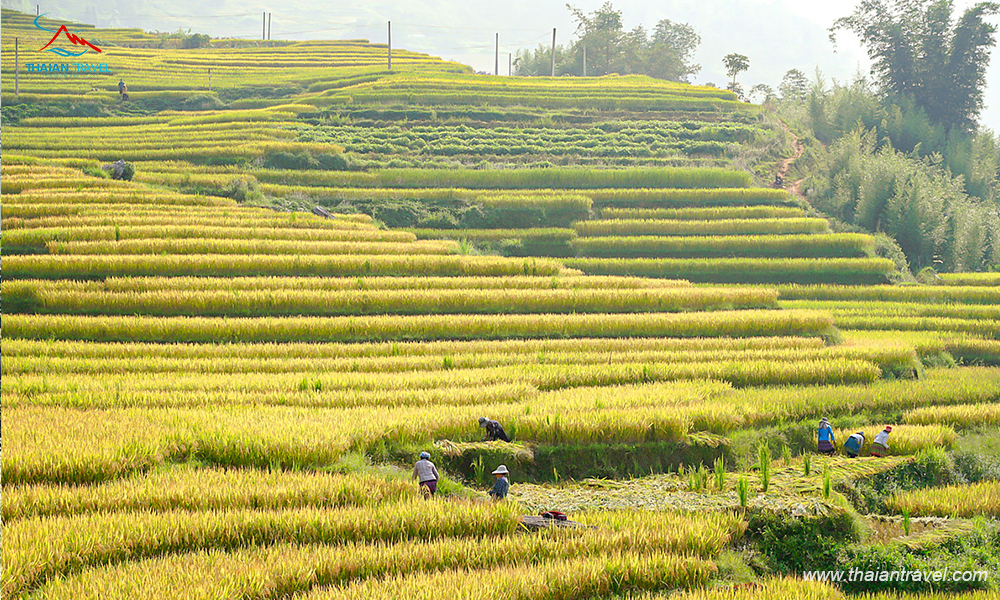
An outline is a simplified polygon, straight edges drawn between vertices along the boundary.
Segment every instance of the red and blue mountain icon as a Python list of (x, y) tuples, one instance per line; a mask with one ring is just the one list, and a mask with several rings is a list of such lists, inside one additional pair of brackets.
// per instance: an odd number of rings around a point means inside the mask
[[(68, 31), (66, 25), (60, 26), (58, 30), (53, 30), (43, 27), (38, 23), (38, 19), (43, 15), (38, 15), (34, 21), (35, 26), (41, 30), (54, 33), (50, 41), (38, 51), (49, 51), (65, 57), (78, 57), (90, 50), (100, 53), (102, 50), (82, 37)], [(83, 46), (83, 49), (77, 52), (57, 46), (51, 47), (55, 43), (61, 41), (60, 36), (64, 36), (65, 40), (74, 46)]]

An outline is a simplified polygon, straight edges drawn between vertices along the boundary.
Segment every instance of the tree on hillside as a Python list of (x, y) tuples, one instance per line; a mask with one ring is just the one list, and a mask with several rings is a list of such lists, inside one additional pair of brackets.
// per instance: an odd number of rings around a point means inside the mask
[(726, 55), (723, 59), (723, 61), (727, 74), (730, 78), (729, 89), (735, 92), (740, 93), (741, 88), (737, 82), (737, 74), (749, 70), (749, 60), (747, 56), (739, 54), (734, 53)]
[(803, 100), (808, 96), (810, 84), (806, 75), (800, 69), (791, 69), (785, 73), (779, 88), (782, 99), (799, 101)]
[[(692, 56), (700, 42), (700, 37), (690, 25), (665, 19), (658, 21), (650, 33), (642, 25), (629, 30), (624, 29), (622, 14), (609, 1), (590, 14), (567, 4), (577, 25), (576, 38), (571, 44), (556, 46), (556, 75), (583, 75), (585, 63), (587, 76), (598, 76), (612, 74), (643, 74), (662, 79), (686, 82), (689, 76), (701, 70), (699, 65), (692, 62)], [(536, 50), (522, 50), (517, 53), (516, 74), (529, 76), (548, 75), (551, 69), (551, 48), (540, 45)]]
[(957, 21), (952, 18), (953, 8), (952, 0), (864, 0), (850, 16), (838, 19), (830, 30), (831, 40), (836, 41), (837, 30), (851, 31), (860, 37), (873, 61), (872, 72), (885, 97), (909, 97), (934, 123), (963, 132), (974, 131), (983, 103), (983, 89), (991, 49), (995, 44), (995, 27), (983, 18), (1000, 13), (1000, 5), (993, 2), (982, 2), (970, 7)]

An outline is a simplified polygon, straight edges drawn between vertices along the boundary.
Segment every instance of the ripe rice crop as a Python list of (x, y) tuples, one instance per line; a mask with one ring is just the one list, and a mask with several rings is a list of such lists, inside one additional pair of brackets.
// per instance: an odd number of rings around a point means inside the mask
[(306, 507), (327, 507), (364, 506), (407, 499), (415, 495), (414, 488), (402, 479), (391, 480), (374, 475), (356, 474), (351, 475), (195, 468), (177, 468), (150, 474), (140, 478), (117, 480), (89, 487), (70, 487), (54, 485), (11, 486), (4, 490), (2, 501), (2, 515), (5, 522), (36, 517), (103, 512), (139, 511), (160, 512), (175, 510), (214, 510), (248, 508), (275, 509)]
[(528, 241), (534, 244), (564, 244), (576, 238), (576, 230), (567, 228), (529, 228), (527, 229), (408, 229), (419, 239), (445, 239), (460, 240), (465, 239), (475, 242), (489, 241), (493, 242), (508, 239), (518, 239)]
[(194, 255), (117, 255), (69, 256), (47, 255), (7, 257), (6, 277), (18, 278), (61, 279), (66, 278), (89, 279), (129, 276), (284, 276), (292, 274), (300, 276), (413, 276), (417, 275), (454, 276), (557, 275), (562, 267), (557, 263), (540, 259), (508, 259), (500, 257), (395, 255)]
[(3, 407), (7, 409), (20, 406), (55, 406), (79, 408), (123, 408), (146, 407), (195, 408), (241, 406), (293, 406), (323, 408), (435, 406), (525, 403), (535, 397), (538, 391), (533, 385), (521, 383), (483, 384), (472, 386), (440, 387), (410, 390), (334, 390), (323, 392), (321, 379), (310, 379), (310, 373), (302, 373), (296, 392), (252, 391), (236, 393), (214, 390), (201, 391), (197, 390), (133, 390), (109, 394), (105, 391), (86, 391), (41, 393), (10, 392), (3, 397)]
[(542, 168), (515, 170), (479, 170), (389, 169), (367, 173), (335, 171), (261, 171), (256, 174), (258, 180), (267, 183), (296, 183), (310, 185), (335, 187), (340, 186), (364, 188), (455, 188), (478, 189), (586, 189), (656, 187), (661, 188), (718, 188), (747, 186), (750, 178), (747, 173), (717, 169), (671, 168), (639, 168), (623, 170), (574, 168)]
[(664, 219), (679, 220), (755, 219), (802, 218), (807, 215), (802, 208), (782, 206), (764, 206), (745, 206), (696, 208), (604, 208), (599, 211), (600, 218), (607, 220), (660, 220)]
[(1000, 403), (985, 403), (981, 404), (965, 404), (946, 406), (932, 406), (915, 408), (906, 412), (902, 418), (906, 423), (930, 425), (935, 424), (943, 424), (958, 427), (974, 427), (991, 426), (1000, 424)]
[(674, 236), (794, 234), (828, 233), (830, 224), (824, 219), (803, 218), (791, 219), (725, 219), (704, 221), (684, 220), (607, 220), (582, 221), (575, 224), (575, 228), (580, 236)]
[(783, 300), (846, 301), (954, 303), (973, 304), (1000, 304), (1000, 288), (977, 286), (960, 287), (915, 285), (899, 286), (862, 286), (816, 285), (810, 286), (793, 284), (780, 286), (779, 291)]
[(575, 557), (599, 555), (625, 547), (641, 552), (669, 551), (713, 555), (741, 530), (741, 523), (715, 515), (678, 515), (650, 512), (641, 518), (619, 513), (591, 513), (577, 517), (600, 528), (584, 530), (549, 530), (528, 536), (520, 535), (486, 538), (449, 538), (433, 541), (405, 541), (390, 545), (346, 544), (334, 546), (278, 544), (260, 548), (191, 553), (95, 569), (60, 580), (52, 580), (41, 591), (48, 598), (129, 597), (187, 598), (193, 586), (211, 586), (213, 599), (247, 597), (263, 587), (301, 593), (320, 586), (344, 585), (361, 580), (453, 569), (479, 569), (510, 565), (525, 567)]
[(701, 208), (727, 206), (757, 206), (794, 205), (795, 201), (786, 191), (777, 189), (739, 187), (724, 189), (646, 189), (634, 187), (633, 189), (597, 189), (588, 191), (587, 195), (593, 199), (596, 208), (645, 208), (652, 209), (661, 208), (694, 207)]
[[(681, 278), (696, 282), (703, 281), (721, 283), (775, 283), (796, 282), (838, 283), (854, 285), (868, 285), (884, 283), (895, 267), (891, 260), (876, 258), (852, 259), (838, 258), (834, 259), (732, 258), (700, 259), (637, 259), (577, 258), (563, 260), (566, 267), (579, 269), (589, 275), (617, 275), (649, 277)], [(845, 327), (853, 327), (853, 321), (837, 321)], [(886, 329), (893, 327), (872, 327)]]
[[(917, 374), (919, 364), (914, 351), (908, 347), (897, 347), (794, 349), (756, 350), (648, 351), (628, 354), (599, 352), (555, 352), (541, 357), (523, 353), (464, 354), (453, 356), (449, 354), (357, 358), (306, 359), (296, 358), (267, 359), (238, 357), (216, 358), (211, 361), (160, 357), (98, 358), (19, 356), (4, 355), (3, 360), (4, 373), (111, 373), (140, 372), (155, 373), (180, 372), (215, 373), (304, 373), (309, 371), (367, 373), (392, 373), (483, 368), (516, 365), (581, 365), (590, 364), (611, 365), (625, 363), (650, 365), (650, 379), (658, 372), (654, 367), (659, 364), (714, 363), (767, 360), (787, 363), (839, 358), (875, 363), (882, 370), (900, 378)], [(276, 399), (274, 403), (286, 403)]]
[[(197, 238), (208, 238), (218, 240), (247, 240), (247, 242), (269, 240), (286, 240), (342, 242), (410, 242), (416, 240), (412, 233), (401, 231), (386, 231), (364, 228), (353, 228), (285, 227), (283, 223), (255, 222), (227, 222), (221, 219), (209, 218), (200, 224), (194, 223), (186, 225), (176, 224), (178, 220), (167, 217), (162, 225), (144, 225), (132, 226), (121, 224), (100, 226), (19, 228), (3, 231), (1, 240), (4, 245), (42, 247), (51, 242), (96, 241), (112, 241), (127, 240), (151, 243), (151, 240), (179, 240)], [(152, 219), (142, 219), (146, 223)]]
[(217, 359), (240, 358), (251, 359), (294, 358), (305, 359), (370, 357), (481, 354), (534, 354), (588, 352), (616, 353), (719, 350), (732, 351), (755, 350), (808, 349), (824, 348), (824, 342), (820, 338), (782, 337), (655, 338), (603, 338), (507, 340), (463, 342), (458, 341), (401, 343), (389, 342), (339, 344), (293, 343), (271, 344), (190, 344), (106, 343), (7, 338), (4, 342), (7, 357), (115, 358), (154, 358)]
[(1000, 273), (943, 273), (938, 276), (946, 285), (957, 286), (964, 286), (968, 285), (975, 286), (1000, 286)]
[[(765, 579), (759, 582), (744, 585), (697, 589), (681, 592), (672, 596), (677, 600), (841, 600), (858, 597), (868, 600), (903, 600), (907, 598), (926, 600), (987, 600), (984, 593), (981, 597), (974, 597), (981, 594), (964, 594), (960, 596), (944, 595), (939, 598), (926, 595), (899, 595), (891, 594), (860, 596), (846, 596), (837, 588), (830, 584), (789, 577), (785, 578)], [(634, 596), (635, 600), (662, 600), (663, 596), (649, 594), (644, 596)]]
[(830, 317), (822, 313), (802, 311), (758, 311), (748, 310), (705, 313), (660, 314), (505, 315), (389, 316), (361, 317), (229, 319), (165, 317), (106, 317), (9, 315), (6, 319), (4, 336), (34, 339), (56, 339), (105, 341), (210, 342), (238, 341), (243, 342), (341, 341), (528, 338), (535, 337), (686, 337), (828, 336), (834, 333)]
[(582, 237), (573, 241), (573, 246), (586, 257), (646, 257), (655, 258), (728, 257), (738, 256), (749, 257), (817, 258), (836, 257), (862, 257), (872, 255), (874, 239), (866, 234), (807, 234), (726, 236), (683, 236), (669, 237), (649, 236), (627, 237)]
[[(890, 455), (911, 455), (925, 449), (942, 448), (949, 448), (958, 436), (950, 426), (934, 424), (936, 425), (894, 425), (888, 441)], [(876, 424), (869, 426), (862, 426), (851, 429), (835, 429), (835, 436), (842, 451), (843, 442), (852, 434), (862, 430), (865, 434), (865, 442), (860, 454), (865, 457), (870, 451), (872, 441), (877, 433), (882, 430), (884, 425)]]
[(375, 579), (349, 586), (315, 590), (302, 597), (308, 600), (360, 599), (373, 600), (404, 598), (427, 599), (437, 597), (442, 589), (446, 589), (451, 597), (460, 600), (480, 598), (504, 593), (523, 600), (546, 600), (552, 598), (575, 600), (596, 597), (609, 597), (617, 594), (645, 590), (668, 590), (704, 585), (717, 570), (713, 563), (701, 559), (653, 552), (644, 554), (624, 552), (565, 561), (555, 561), (532, 567), (509, 567), (476, 571), (454, 570), (416, 574), (408, 577)]
[(932, 516), (952, 518), (971, 518), (984, 516), (996, 518), (1000, 517), (1000, 481), (983, 481), (975, 483), (917, 490), (893, 495), (887, 502), (888, 508), (898, 511), (906, 511), (915, 516)]
[(559, 313), (649, 313), (770, 308), (778, 306), (776, 292), (760, 289), (745, 290), (720, 288), (670, 288), (639, 290), (610, 289), (606, 290), (468, 290), (352, 290), (326, 291), (285, 289), (279, 290), (154, 291), (121, 293), (101, 291), (53, 291), (26, 289), (20, 299), (15, 291), (20, 285), (4, 286), (16, 309), (40, 313), (111, 315), (204, 316), (377, 315), (500, 314)]
[(345, 278), (291, 277), (140, 277), (108, 278), (102, 281), (57, 280), (6, 280), (0, 283), (5, 294), (28, 293), (32, 291), (108, 291), (117, 293), (163, 291), (272, 290), (349, 290), (498, 289), (512, 290), (521, 289), (557, 290), (562, 289), (586, 290), (593, 289), (678, 289), (691, 287), (689, 283), (681, 280), (593, 276), (515, 276), (505, 277), (367, 277)]
[(248, 239), (180, 238), (164, 238), (160, 239), (140, 239), (120, 241), (51, 241), (46, 244), (49, 253), (55, 255), (128, 255), (173, 254), (224, 255), (230, 254), (253, 255), (390, 255), (450, 255), (458, 253), (458, 245), (450, 241), (425, 240), (404, 243), (283, 240)]
[(303, 508), (280, 511), (264, 511), (240, 509), (202, 512), (174, 511), (158, 513), (128, 512), (21, 520), (5, 526), (2, 590), (7, 597), (32, 589), (48, 579), (81, 567), (162, 555), (166, 553), (279, 542), (318, 543), (333, 539), (343, 542), (368, 542), (460, 536), (510, 534), (517, 525), (515, 510), (509, 505), (428, 503), (418, 499), (394, 505), (391, 510), (373, 511), (370, 507), (327, 510)]

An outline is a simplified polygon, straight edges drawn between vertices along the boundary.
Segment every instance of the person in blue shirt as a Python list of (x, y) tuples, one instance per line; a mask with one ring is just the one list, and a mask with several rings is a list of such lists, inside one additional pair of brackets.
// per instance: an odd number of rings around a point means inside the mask
[(850, 458), (854, 458), (858, 457), (865, 442), (865, 436), (863, 432), (858, 432), (848, 437), (844, 444), (844, 448), (846, 455)]
[(836, 444), (834, 434), (827, 417), (823, 417), (819, 423), (818, 432), (818, 452), (822, 454), (831, 455), (835, 453), (836, 449)]
[(505, 499), (509, 491), (510, 486), (508, 478), (509, 472), (505, 465), (500, 465), (496, 470), (492, 472), (496, 479), (493, 488), (488, 492), (495, 502)]

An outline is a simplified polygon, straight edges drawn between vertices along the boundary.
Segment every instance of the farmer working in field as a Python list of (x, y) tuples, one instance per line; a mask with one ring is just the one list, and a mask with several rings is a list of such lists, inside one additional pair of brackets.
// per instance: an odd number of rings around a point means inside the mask
[(818, 434), (818, 452), (822, 454), (831, 455), (836, 451), (835, 437), (827, 417), (823, 417), (819, 423)]
[(122, 78), (118, 83), (118, 89), (120, 96), (122, 100), (126, 99), (127, 93), (127, 87)]
[(865, 441), (865, 436), (863, 432), (858, 432), (848, 437), (844, 444), (844, 448), (845, 452), (849, 458), (856, 458), (860, 453)]
[(892, 425), (887, 425), (884, 430), (878, 433), (874, 438), (870, 452), (871, 456), (882, 457), (889, 453), (888, 444), (888, 437), (892, 430)]
[(496, 479), (494, 486), (488, 493), (495, 501), (499, 501), (505, 499), (509, 491), (510, 484), (508, 479), (509, 471), (505, 465), (500, 465), (496, 470), (492, 472)]
[(484, 441), (495, 441), (500, 440), (506, 442), (511, 442), (511, 440), (498, 421), (492, 420), (485, 417), (479, 417), (479, 428), (486, 428), (486, 436), (484, 437)]
[(419, 458), (414, 467), (412, 478), (418, 481), (421, 491), (428, 497), (435, 494), (439, 475), (435, 465), (430, 460), (430, 454), (425, 451), (420, 453)]

